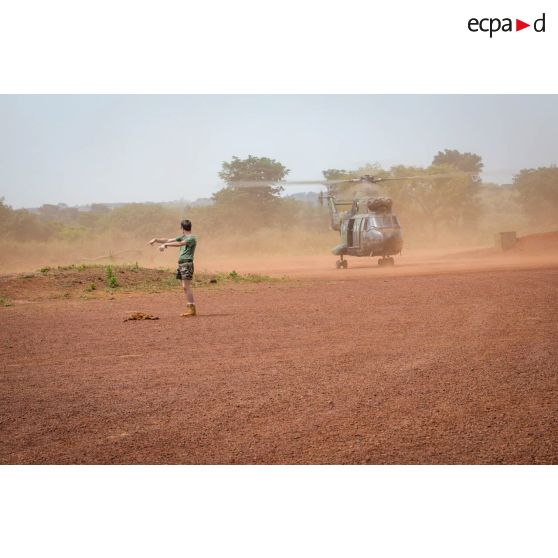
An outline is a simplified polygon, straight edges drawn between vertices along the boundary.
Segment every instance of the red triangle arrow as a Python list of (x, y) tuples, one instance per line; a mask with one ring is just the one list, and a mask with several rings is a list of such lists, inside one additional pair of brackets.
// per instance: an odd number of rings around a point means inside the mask
[(519, 31), (526, 28), (530, 26), (530, 24), (528, 24), (518, 19), (516, 19), (516, 31)]

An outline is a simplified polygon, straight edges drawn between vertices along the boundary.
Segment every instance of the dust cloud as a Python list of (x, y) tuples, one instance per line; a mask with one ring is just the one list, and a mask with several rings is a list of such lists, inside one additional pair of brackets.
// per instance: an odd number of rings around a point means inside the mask
[[(196, 270), (201, 271), (236, 271), (240, 273), (261, 273), (277, 276), (338, 278), (348, 279), (361, 277), (363, 273), (380, 273), (384, 276), (395, 275), (410, 275), (450, 271), (461, 272), (469, 270), (526, 268), (558, 265), (558, 232), (541, 233), (520, 237), (513, 249), (501, 251), (492, 246), (467, 246), (463, 238), (463, 245), (448, 247), (436, 247), (428, 246), (404, 248), (401, 256), (397, 256), (395, 267), (379, 269), (375, 258), (360, 258), (350, 257), (348, 270), (336, 270), (334, 264), (336, 258), (329, 251), (338, 241), (338, 234), (332, 231), (322, 234), (297, 230), (262, 229), (252, 235), (234, 234), (221, 238), (208, 238), (198, 234), (198, 248), (196, 254)], [(169, 248), (163, 253), (147, 244), (149, 238), (119, 238), (117, 242), (108, 237), (71, 243), (61, 241), (14, 243), (3, 241), (0, 247), (1, 253), (0, 268), (2, 274), (36, 271), (40, 268), (84, 264), (88, 265), (129, 264), (138, 263), (141, 267), (162, 268), (174, 268), (178, 250)], [(170, 239), (173, 231), (167, 231)]]

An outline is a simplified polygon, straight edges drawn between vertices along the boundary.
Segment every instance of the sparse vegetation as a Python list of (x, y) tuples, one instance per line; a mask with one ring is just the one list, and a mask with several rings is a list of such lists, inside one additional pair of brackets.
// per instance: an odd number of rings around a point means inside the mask
[(234, 270), (228, 273), (217, 273), (213, 275), (212, 280), (210, 279), (209, 283), (229, 282), (238, 283), (251, 283), (274, 282), (285, 280), (265, 275), (248, 273), (249, 274), (239, 274)]
[[(3, 294), (0, 305), (9, 306), (13, 298), (23, 298), (29, 300), (79, 298), (89, 299), (109, 297), (114, 298), (115, 293), (158, 293), (168, 291), (179, 291), (181, 287), (180, 282), (175, 279), (175, 271), (171, 269), (146, 268), (133, 264), (132, 265), (112, 266), (91, 265), (81, 266), (73, 265), (50, 269), (49, 273), (23, 274), (7, 279), (3, 284)], [(195, 274), (192, 285), (197, 288), (218, 288), (230, 285), (286, 281), (286, 278), (277, 278), (253, 273), (241, 274), (235, 270), (230, 272), (221, 272), (213, 273), (202, 271)], [(118, 288), (110, 287), (116, 283)]]
[(116, 277), (112, 268), (112, 266), (107, 266), (106, 270), (106, 274), (107, 286), (111, 289), (117, 288), (119, 285)]

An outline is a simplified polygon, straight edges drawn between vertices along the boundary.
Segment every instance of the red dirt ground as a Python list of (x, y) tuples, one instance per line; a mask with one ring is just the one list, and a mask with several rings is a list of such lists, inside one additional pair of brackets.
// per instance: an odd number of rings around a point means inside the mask
[[(558, 463), (558, 260), (497, 260), (469, 266), (463, 261), (419, 266), (419, 260), (401, 258), (399, 269), (380, 269), (370, 260), (351, 260), (349, 270), (331, 270), (332, 258), (323, 257), (290, 268), (294, 281), (227, 286), (196, 291), (200, 315), (192, 320), (178, 317), (184, 306), (178, 293), (118, 295), (112, 300), (41, 300), (0, 308), (0, 463), (445, 463)], [(155, 314), (160, 320), (122, 322), (128, 313), (137, 310)], [(281, 273), (290, 269), (285, 261), (274, 270)]]

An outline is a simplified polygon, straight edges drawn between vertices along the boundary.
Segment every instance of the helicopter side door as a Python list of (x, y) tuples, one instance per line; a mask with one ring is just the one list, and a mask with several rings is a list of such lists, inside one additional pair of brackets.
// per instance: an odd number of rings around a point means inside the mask
[(354, 229), (355, 219), (352, 218), (348, 220), (347, 227), (347, 247), (351, 249), (354, 245)]
[(364, 220), (363, 218), (355, 218), (355, 221), (353, 229), (353, 248), (356, 250), (360, 249), (362, 242), (362, 224)]
[(358, 255), (362, 242), (363, 235), (362, 232), (362, 228), (364, 225), (365, 219), (358, 217), (349, 219), (347, 226), (347, 246), (351, 251), (353, 255)]

